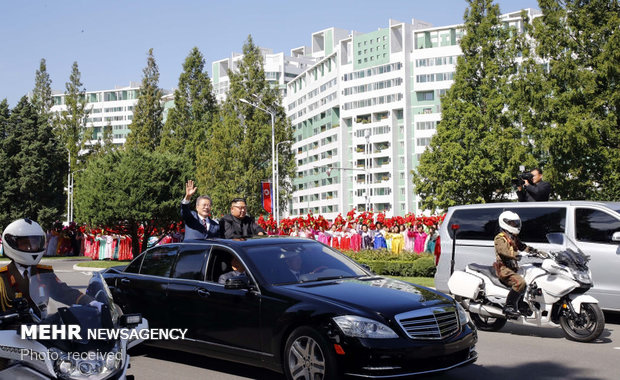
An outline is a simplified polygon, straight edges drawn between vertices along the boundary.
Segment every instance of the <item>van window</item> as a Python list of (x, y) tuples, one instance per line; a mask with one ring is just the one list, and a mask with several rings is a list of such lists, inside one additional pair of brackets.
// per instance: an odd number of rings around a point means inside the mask
[(575, 219), (576, 237), (578, 241), (598, 243), (614, 244), (618, 244), (618, 242), (612, 242), (611, 238), (614, 232), (620, 231), (620, 221), (613, 216), (599, 210), (583, 208), (577, 208), (575, 211)]
[(565, 232), (566, 218), (566, 207), (536, 208), (526, 207), (528, 208), (507, 208), (507, 210), (515, 212), (520, 216), (522, 223), (522, 228), (519, 237), (523, 242), (547, 243), (546, 234), (554, 232)]
[(454, 238), (454, 232), (451, 228), (452, 223), (459, 225), (457, 239), (472, 240), (493, 240), (495, 235), (499, 232), (498, 222), (498, 218), (503, 210), (502, 208), (481, 208), (479, 209), (466, 209), (456, 210), (453, 214), (449, 222), (448, 229), (450, 236)]
[(503, 211), (508, 210), (515, 212), (519, 215), (522, 221), (522, 229), (519, 236), (521, 240), (528, 242), (538, 242), (547, 243), (546, 235), (551, 232), (564, 232), (566, 221), (566, 208), (562, 207), (544, 208), (536, 208), (530, 207), (516, 208), (491, 208), (469, 209), (456, 210), (449, 221), (448, 230), (452, 238), (453, 236), (453, 230), (451, 230), (450, 225), (458, 223), (459, 227), (457, 239), (470, 240), (493, 240), (496, 234), (500, 232), (498, 221), (498, 217)]

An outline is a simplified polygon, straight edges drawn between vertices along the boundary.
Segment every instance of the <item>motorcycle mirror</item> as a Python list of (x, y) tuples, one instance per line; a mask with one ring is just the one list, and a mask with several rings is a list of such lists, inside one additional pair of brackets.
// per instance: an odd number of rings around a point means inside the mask
[(620, 242), (620, 231), (618, 232), (614, 232), (612, 236), (612, 239), (610, 239), (614, 242)]
[(125, 314), (120, 317), (120, 325), (123, 327), (131, 328), (135, 327), (141, 323), (142, 319), (141, 314)]

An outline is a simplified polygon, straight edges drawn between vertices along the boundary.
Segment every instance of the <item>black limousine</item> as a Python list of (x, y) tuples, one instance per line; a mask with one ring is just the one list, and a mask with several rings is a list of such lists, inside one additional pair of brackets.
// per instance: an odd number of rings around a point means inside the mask
[(142, 313), (152, 328), (188, 328), (185, 340), (151, 341), (154, 345), (262, 367), (284, 373), (288, 379), (336, 379), (344, 376), (375, 378), (397, 377), (441, 371), (472, 363), (478, 358), (475, 349), (477, 333), (466, 312), (449, 296), (429, 288), (376, 275), (341, 253), (316, 241), (299, 238), (265, 238), (241, 241), (221, 239), (195, 241), (157, 246), (142, 253), (127, 266), (110, 268), (103, 274), (116, 300), (126, 313)]

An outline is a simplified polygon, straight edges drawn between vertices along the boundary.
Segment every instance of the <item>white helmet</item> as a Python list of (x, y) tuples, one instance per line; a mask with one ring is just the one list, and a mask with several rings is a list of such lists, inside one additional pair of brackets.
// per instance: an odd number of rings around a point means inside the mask
[(501, 213), (498, 219), (500, 228), (514, 235), (518, 235), (521, 229), (521, 221), (519, 215), (514, 212), (510, 211), (505, 211)]
[(4, 254), (17, 263), (26, 266), (38, 265), (45, 251), (45, 233), (39, 224), (27, 218), (25, 219), (19, 219), (9, 224), (4, 230), (2, 237), (2, 243)]

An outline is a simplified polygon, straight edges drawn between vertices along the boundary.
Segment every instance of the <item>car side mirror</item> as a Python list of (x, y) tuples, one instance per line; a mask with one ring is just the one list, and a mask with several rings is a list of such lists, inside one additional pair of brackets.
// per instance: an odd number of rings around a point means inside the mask
[(237, 276), (227, 279), (225, 283), (225, 289), (250, 289), (250, 281), (248, 277), (244, 275), (240, 275), (242, 276)]
[(612, 236), (612, 239), (610, 239), (614, 242), (620, 242), (620, 231), (616, 232), (614, 232)]
[(361, 266), (369, 272), (373, 274), (375, 274), (375, 273), (371, 268), (369, 265), (365, 264), (361, 264)]

